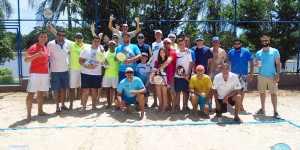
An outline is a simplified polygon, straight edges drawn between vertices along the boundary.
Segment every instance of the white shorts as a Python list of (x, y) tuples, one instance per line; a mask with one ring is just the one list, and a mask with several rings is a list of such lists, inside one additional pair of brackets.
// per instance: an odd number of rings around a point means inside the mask
[(49, 91), (50, 80), (49, 79), (49, 74), (30, 73), (29, 78), (29, 80), (27, 86), (27, 92), (35, 93), (39, 91)]
[(113, 78), (104, 76), (102, 82), (102, 87), (105, 88), (113, 87), (115, 89), (119, 88), (118, 87), (119, 81), (119, 77)]
[(81, 86), (81, 70), (77, 70), (73, 69), (70, 68), (69, 73), (69, 84), (70, 88), (76, 88)]

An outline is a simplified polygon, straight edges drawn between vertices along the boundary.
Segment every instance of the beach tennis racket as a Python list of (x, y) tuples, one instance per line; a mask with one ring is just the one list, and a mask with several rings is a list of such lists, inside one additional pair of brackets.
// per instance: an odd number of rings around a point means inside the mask
[(105, 61), (105, 57), (103, 53), (101, 52), (100, 52), (96, 54), (96, 56), (98, 60), (98, 61), (103, 62)]
[(53, 16), (53, 12), (49, 9), (48, 8), (44, 10), (43, 15), (47, 20), (50, 20)]
[(157, 85), (163, 85), (164, 84), (164, 80), (162, 76), (159, 75), (155, 75), (153, 78), (153, 82)]
[(119, 61), (124, 61), (126, 58), (125, 54), (120, 52), (121, 53), (116, 54), (118, 55), (116, 56)]

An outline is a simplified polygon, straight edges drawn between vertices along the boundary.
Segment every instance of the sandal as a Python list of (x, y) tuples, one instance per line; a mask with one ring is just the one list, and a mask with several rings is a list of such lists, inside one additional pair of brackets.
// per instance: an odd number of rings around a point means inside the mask
[(61, 112), (60, 108), (57, 108), (56, 110), (56, 114), (57, 113)]
[(60, 108), (65, 111), (69, 111), (69, 109), (64, 105), (64, 106)]
[(233, 119), (235, 120), (234, 121), (238, 122), (239, 123), (243, 123), (243, 121), (238, 117)]

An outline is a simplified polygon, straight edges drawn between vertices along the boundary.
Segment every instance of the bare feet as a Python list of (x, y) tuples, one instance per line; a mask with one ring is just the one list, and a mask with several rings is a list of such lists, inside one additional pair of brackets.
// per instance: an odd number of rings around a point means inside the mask
[(46, 113), (42, 111), (43, 112), (39, 112), (38, 115), (39, 116), (46, 116), (50, 115)]
[(31, 121), (31, 116), (27, 116), (27, 123), (30, 123)]
[(158, 107), (157, 103), (153, 103), (151, 106), (151, 108)]
[(100, 110), (96, 107), (92, 107), (92, 110), (96, 111)]
[(108, 105), (104, 108), (106, 109), (110, 109), (111, 107), (111, 105)]
[(198, 112), (199, 111), (194, 111), (194, 115), (197, 119), (199, 117)]
[(182, 109), (182, 113), (185, 114), (189, 113), (188, 112), (186, 109)]
[(165, 110), (163, 110), (158, 113), (160, 115), (161, 115), (165, 114)]
[(171, 114), (175, 114), (176, 112), (175, 108), (174, 110), (173, 108), (171, 111)]
[(80, 112), (80, 114), (85, 114), (86, 113), (85, 109), (81, 109)]

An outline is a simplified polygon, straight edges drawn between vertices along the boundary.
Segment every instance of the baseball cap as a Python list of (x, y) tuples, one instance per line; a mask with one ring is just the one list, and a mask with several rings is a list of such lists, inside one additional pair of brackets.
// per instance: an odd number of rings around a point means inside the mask
[(204, 40), (203, 37), (204, 36), (199, 35), (201, 36), (197, 36), (196, 38), (196, 42), (198, 40)]
[(157, 30), (156, 29), (155, 34), (158, 33), (162, 34), (162, 31), (161, 30)]
[(198, 65), (196, 68), (196, 70), (200, 71), (198, 70), (204, 70), (205, 72), (205, 69), (203, 65)]
[(137, 37), (141, 37), (140, 36), (144, 37), (145, 36), (141, 33), (139, 33)]
[(75, 34), (75, 37), (79, 36), (83, 37), (83, 34), (79, 32)]
[(168, 38), (166, 38), (162, 41), (166, 41), (170, 43), (171, 43), (171, 40)]
[(108, 46), (110, 43), (114, 43), (115, 46), (117, 44), (112, 40), (108, 42)]
[(145, 52), (144, 52), (140, 55), (145, 56), (149, 57), (147, 56), (149, 55)]
[(133, 73), (133, 69), (131, 67), (127, 67), (125, 71), (126, 72), (132, 71)]
[(212, 43), (214, 41), (220, 41), (219, 37), (213, 37), (212, 39)]

